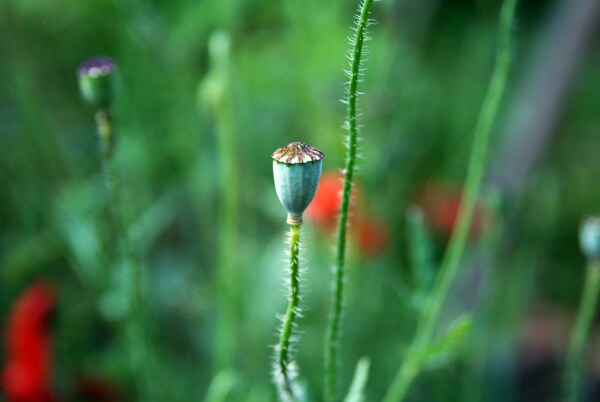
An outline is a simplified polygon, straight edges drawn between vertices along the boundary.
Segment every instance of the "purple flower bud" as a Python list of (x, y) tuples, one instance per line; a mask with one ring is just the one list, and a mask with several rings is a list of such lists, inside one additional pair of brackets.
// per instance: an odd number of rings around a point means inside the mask
[(113, 102), (117, 92), (116, 65), (112, 59), (102, 56), (97, 56), (88, 59), (77, 68), (77, 74), (79, 81), (79, 87), (83, 98), (94, 107), (98, 109), (107, 109)]

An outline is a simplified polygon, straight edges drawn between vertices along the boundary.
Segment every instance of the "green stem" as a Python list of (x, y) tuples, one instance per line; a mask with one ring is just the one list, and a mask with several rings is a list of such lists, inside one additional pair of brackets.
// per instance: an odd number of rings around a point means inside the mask
[[(500, 14), (499, 23), (499, 41), (493, 74), (482, 107), (476, 127), (473, 144), (458, 221), (441, 264), (440, 272), (430, 298), (429, 305), (424, 309), (419, 318), (417, 330), (407, 356), (392, 383), (385, 397), (383, 402), (398, 402), (404, 399), (412, 383), (422, 368), (421, 354), (426, 350), (433, 338), (434, 328), (451, 286), (456, 276), (461, 258), (464, 252), (476, 205), (484, 176), (492, 130), (506, 86), (510, 66), (511, 46), (511, 34), (517, 0), (504, 0)], [(406, 366), (414, 367), (407, 371)]]
[(365, 39), (365, 32), (369, 24), (369, 14), (374, 0), (363, 0), (357, 22), (354, 40), (354, 47), (351, 54), (347, 99), (347, 152), (344, 172), (345, 174), (338, 226), (338, 235), (333, 286), (325, 345), (325, 401), (331, 402), (335, 400), (337, 389), (337, 354), (340, 322), (343, 308), (344, 290), (344, 273), (346, 246), (346, 238), (349, 210), (353, 185), (354, 168), (356, 159), (358, 130), (357, 117), (357, 90), (359, 79)]
[(300, 224), (290, 226), (289, 244), (290, 248), (290, 258), (289, 262), (290, 270), (290, 289), (288, 306), (284, 318), (279, 341), (277, 348), (276, 375), (276, 382), (281, 400), (287, 402), (295, 400), (292, 383), (296, 374), (291, 366), (291, 349), (292, 335), (295, 319), (299, 311), (300, 295), (299, 268), (300, 232)]
[(115, 236), (117, 240), (125, 271), (124, 293), (127, 298), (128, 313), (125, 319), (125, 330), (127, 338), (132, 371), (141, 400), (147, 401), (151, 398), (150, 386), (151, 380), (148, 367), (150, 363), (147, 358), (146, 338), (141, 305), (141, 291), (140, 287), (141, 263), (135, 253), (128, 230), (129, 224), (126, 211), (125, 200), (122, 191), (121, 179), (115, 161), (111, 158), (116, 138), (111, 116), (107, 110), (102, 110), (97, 112), (95, 116), (102, 157), (102, 165), (105, 183), (109, 199), (109, 205), (113, 219)]
[(600, 261), (594, 260), (589, 263), (587, 267), (587, 274), (580, 306), (574, 331), (572, 336), (567, 359), (567, 365), (564, 378), (564, 383), (567, 394), (567, 402), (577, 402), (581, 400), (581, 391), (585, 369), (585, 348), (596, 309), (600, 290)]
[(216, 117), (219, 158), (219, 166), (221, 174), (220, 187), (220, 194), (222, 202), (219, 209), (219, 267), (218, 274), (219, 304), (220, 309), (217, 326), (217, 339), (216, 368), (220, 370), (233, 364), (233, 360), (236, 355), (236, 335), (238, 331), (237, 324), (239, 320), (239, 291), (238, 282), (239, 274), (236, 268), (236, 255), (234, 251), (237, 247), (239, 185), (236, 152), (236, 145), (232, 99), (229, 90), (230, 75), (228, 45), (227, 50), (218, 56), (212, 55), (213, 68), (217, 71), (212, 79), (219, 89), (213, 98), (213, 111)]

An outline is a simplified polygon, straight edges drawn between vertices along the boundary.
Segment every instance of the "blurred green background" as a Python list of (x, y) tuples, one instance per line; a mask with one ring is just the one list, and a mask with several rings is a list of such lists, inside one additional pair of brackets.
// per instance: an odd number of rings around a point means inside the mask
[[(236, 320), (232, 356), (220, 381), (233, 382), (227, 401), (275, 402), (269, 367), (278, 319), (287, 304), (283, 291), (285, 214), (273, 189), (270, 153), (291, 141), (304, 141), (324, 151), (324, 171), (334, 171), (343, 167), (344, 75), (347, 44), (357, 3), (352, 0), (321, 1), (211, 0), (189, 1), (66, 1), (4, 0), (0, 8), (0, 329), (8, 327), (12, 303), (29, 284), (41, 278), (54, 284), (59, 301), (53, 329), (54, 389), (66, 401), (78, 375), (104, 377), (129, 400), (135, 400), (119, 318), (118, 277), (92, 110), (79, 99), (75, 69), (85, 58), (102, 53), (118, 62), (121, 90), (113, 111), (119, 138), (116, 155), (123, 174), (135, 233), (144, 261), (144, 298), (155, 359), (161, 373), (156, 380), (159, 401), (202, 401), (220, 368), (216, 366), (219, 248), (223, 206), (228, 202), (218, 137), (228, 130), (234, 139), (225, 145), (235, 152), (237, 225), (230, 251)], [(577, 229), (582, 216), (599, 210), (600, 48), (596, 1), (519, 1), (511, 79), (493, 141), (489, 173), (482, 199), (484, 230), (471, 241), (460, 278), (446, 308), (448, 322), (466, 309), (476, 316), (473, 339), (453, 363), (427, 372), (418, 380), (410, 397), (416, 401), (550, 401), (557, 397), (555, 379), (582, 284), (584, 260), (577, 247)], [(381, 399), (400, 362), (414, 327), (416, 286), (410, 260), (407, 212), (425, 188), (462, 188), (474, 127), (493, 66), (499, 0), (381, 0), (376, 3), (361, 103), (363, 128), (359, 183), (361, 210), (386, 226), (387, 247), (367, 255), (351, 242), (341, 346), (340, 386), (346, 391), (359, 357), (372, 358), (367, 401)], [(334, 236), (308, 221), (304, 230), (306, 285), (298, 360), (313, 401), (320, 400), (323, 373), (322, 351), (328, 309)], [(224, 32), (232, 44), (226, 68), (212, 62), (208, 45), (215, 32)], [(445, 239), (431, 226), (434, 262), (442, 255)], [(536, 371), (539, 356), (550, 361), (551, 373)], [(216, 108), (215, 95), (227, 100)]]

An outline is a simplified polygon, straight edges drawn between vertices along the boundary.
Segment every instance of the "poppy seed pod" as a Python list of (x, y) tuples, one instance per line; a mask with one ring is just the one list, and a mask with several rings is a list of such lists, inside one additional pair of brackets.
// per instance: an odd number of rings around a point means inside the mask
[(272, 154), (274, 179), (276, 192), (281, 203), (288, 212), (287, 224), (296, 225), (302, 223), (302, 217), (303, 213), (312, 200), (316, 192), (322, 171), (322, 159), (324, 155), (321, 151), (302, 142), (293, 142), (288, 145), (278, 149)]
[(590, 216), (585, 219), (580, 228), (580, 243), (582, 251), (587, 258), (591, 260), (600, 260), (600, 216)]
[(84, 100), (91, 104), (94, 108), (101, 109), (106, 109), (112, 104), (117, 92), (116, 63), (108, 57), (98, 56), (89, 59), (82, 63), (77, 70), (77, 74), (79, 82), (79, 89)]

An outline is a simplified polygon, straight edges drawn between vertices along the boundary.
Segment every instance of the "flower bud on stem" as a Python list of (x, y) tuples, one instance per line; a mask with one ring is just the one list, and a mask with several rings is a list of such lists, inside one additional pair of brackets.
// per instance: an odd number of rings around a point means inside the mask
[(140, 284), (141, 278), (141, 261), (134, 251), (133, 243), (129, 235), (129, 219), (126, 208), (126, 200), (123, 193), (121, 179), (118, 170), (112, 157), (116, 141), (116, 135), (112, 119), (109, 110), (117, 94), (116, 64), (112, 59), (101, 56), (88, 59), (77, 69), (77, 75), (82, 98), (96, 110), (95, 117), (102, 159), (102, 165), (105, 184), (109, 199), (109, 205), (114, 224), (113, 231), (118, 244), (125, 272), (126, 283), (123, 284), (126, 307), (126, 314), (124, 323), (129, 349), (131, 368), (138, 393), (139, 400), (152, 401), (153, 396), (151, 390), (153, 381), (151, 371), (152, 363), (149, 359), (142, 309)]
[(596, 310), (600, 289), (600, 217), (588, 217), (584, 222), (580, 230), (580, 240), (582, 251), (588, 259), (583, 292), (574, 330), (572, 334), (563, 381), (567, 397), (566, 402), (577, 402), (582, 400), (585, 368), (585, 349)]

